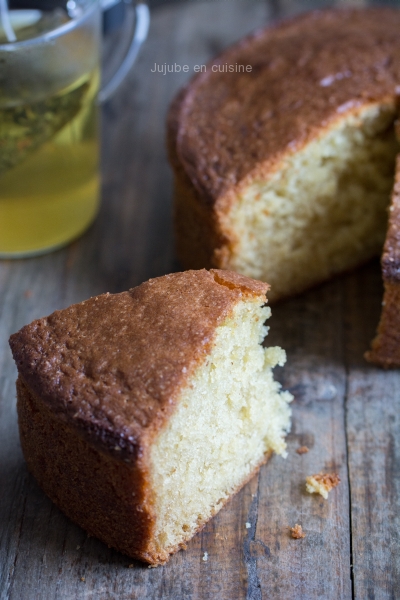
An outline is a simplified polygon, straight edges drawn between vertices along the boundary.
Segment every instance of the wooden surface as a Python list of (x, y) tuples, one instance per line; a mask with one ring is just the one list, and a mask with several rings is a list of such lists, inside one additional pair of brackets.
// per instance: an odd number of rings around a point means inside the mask
[[(9, 335), (31, 320), (101, 292), (117, 292), (180, 267), (174, 262), (171, 220), (171, 179), (164, 148), (164, 124), (167, 105), (176, 90), (191, 73), (151, 74), (154, 63), (200, 64), (231, 42), (280, 15), (324, 4), (317, 2), (231, 0), (227, 2), (180, 3), (158, 9), (153, 13), (150, 37), (128, 81), (103, 112), (103, 202), (99, 218), (85, 236), (66, 249), (41, 258), (0, 262), (0, 598), (16, 600), (103, 599), (274, 600), (325, 599), (392, 600), (400, 598), (400, 371), (384, 372), (366, 364), (362, 358), (377, 325), (382, 293), (378, 261), (273, 309), (269, 343), (282, 345), (288, 352), (288, 364), (276, 374), (295, 395), (288, 459), (274, 457), (213, 521), (164, 567), (150, 569), (110, 549), (75, 526), (52, 505), (27, 472), (18, 441), (14, 383), (16, 374), (7, 343)], [(305, 477), (321, 470), (339, 472), (342, 481), (327, 501), (304, 492)], [(302, 540), (291, 540), (287, 527), (300, 522), (308, 536)], [(311, 451), (301, 456), (294, 451), (305, 443)]]

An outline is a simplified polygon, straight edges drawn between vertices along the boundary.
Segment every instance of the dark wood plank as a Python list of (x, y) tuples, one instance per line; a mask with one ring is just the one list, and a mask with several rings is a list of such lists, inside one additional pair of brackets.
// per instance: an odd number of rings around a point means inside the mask
[(357, 278), (351, 277), (347, 278), (347, 305), (349, 309), (347, 325), (347, 356), (349, 372), (347, 410), (347, 429), (349, 452), (349, 468), (351, 491), (352, 546), (354, 573), (354, 589), (356, 598), (372, 600), (393, 600), (400, 597), (400, 374), (398, 370), (384, 372), (365, 363), (363, 353), (368, 347), (378, 321), (383, 292), (378, 263), (360, 271)]
[[(347, 599), (352, 597), (350, 569), (349, 496), (347, 481), (347, 459), (344, 426), (344, 403), (346, 379), (342, 353), (342, 331), (343, 309), (341, 280), (337, 280), (272, 309), (270, 343), (281, 344), (287, 350), (288, 364), (283, 373), (283, 384), (294, 392), (292, 431), (288, 438), (289, 455), (286, 460), (274, 456), (272, 468), (262, 470), (260, 476), (257, 523), (254, 548), (259, 568), (258, 575), (262, 590), (267, 591), (267, 597), (273, 599)], [(334, 472), (339, 474), (342, 483), (324, 500), (321, 496), (308, 494), (305, 489), (305, 477), (320, 472)], [(307, 536), (301, 540), (293, 540), (286, 528), (297, 523), (301, 524)], [(308, 454), (298, 455), (295, 450), (305, 444), (309, 449)], [(258, 539), (262, 546), (255, 547)]]

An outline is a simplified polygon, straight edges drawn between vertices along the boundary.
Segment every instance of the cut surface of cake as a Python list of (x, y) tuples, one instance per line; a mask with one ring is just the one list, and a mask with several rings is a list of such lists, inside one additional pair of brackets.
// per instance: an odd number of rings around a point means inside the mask
[[(230, 269), (271, 283), (270, 301), (287, 297), (366, 261), (381, 252), (387, 227), (387, 209), (393, 182), (395, 159), (399, 149), (393, 126), (396, 116), (396, 89), (400, 82), (400, 11), (388, 8), (317, 10), (249, 36), (220, 55), (179, 94), (171, 108), (168, 124), (169, 152), (175, 175), (175, 213), (178, 257), (186, 268), (213, 267)], [(221, 66), (236, 65), (234, 74)]]
[(271, 314), (265, 303), (268, 285), (228, 271), (202, 270), (173, 274), (151, 280), (124, 293), (98, 296), (33, 322), (11, 337), (10, 343), (18, 369), (17, 400), (21, 445), (29, 468), (47, 495), (74, 521), (109, 545), (131, 556), (155, 565), (165, 563), (171, 554), (184, 545), (253, 475), (272, 453), (285, 454), (285, 435), (290, 423), (290, 393), (282, 391), (272, 375), (272, 367), (285, 362), (285, 352), (277, 347), (265, 348), (261, 345), (267, 332), (264, 322)]

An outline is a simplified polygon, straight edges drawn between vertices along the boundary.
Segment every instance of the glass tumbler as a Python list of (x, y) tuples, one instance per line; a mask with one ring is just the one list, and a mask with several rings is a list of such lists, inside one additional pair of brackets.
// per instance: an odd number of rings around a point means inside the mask
[[(3, 5), (0, 33), (0, 258), (24, 257), (44, 253), (64, 245), (81, 234), (92, 222), (98, 210), (100, 181), (99, 162), (99, 127), (98, 110), (99, 102), (107, 99), (123, 79), (133, 62), (140, 46), (147, 34), (149, 19), (148, 6), (142, 2), (131, 4), (131, 8), (135, 13), (135, 23), (129, 48), (118, 70), (104, 87), (100, 90), (100, 59), (102, 3), (98, 0), (63, 0), (50, 1), (46, 10), (24, 9), (4, 11), (4, 0), (0, 0)], [(114, 0), (107, 0), (108, 7)]]

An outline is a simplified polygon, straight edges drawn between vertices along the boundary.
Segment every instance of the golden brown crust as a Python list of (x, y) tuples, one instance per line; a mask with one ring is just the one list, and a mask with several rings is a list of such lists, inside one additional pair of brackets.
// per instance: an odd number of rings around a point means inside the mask
[(384, 293), (382, 311), (378, 328), (377, 335), (372, 342), (371, 349), (365, 353), (366, 360), (385, 368), (393, 368), (400, 367), (400, 282), (392, 282), (384, 280)]
[(389, 221), (387, 234), (381, 261), (384, 286), (384, 295), (380, 320), (378, 327), (377, 335), (371, 345), (371, 350), (365, 353), (365, 359), (385, 368), (400, 367), (400, 155), (396, 164), (396, 177), (389, 210)]
[(225, 263), (215, 256), (216, 249), (226, 247), (230, 240), (223, 234), (219, 225), (216, 213), (209, 210), (208, 206), (203, 206), (198, 200), (196, 190), (182, 169), (178, 169), (179, 175), (175, 174), (174, 185), (174, 221), (176, 252), (184, 267), (197, 269), (215, 267), (225, 268)]
[[(150, 452), (152, 440), (173, 410), (179, 393), (193, 371), (207, 355), (213, 343), (215, 330), (243, 297), (265, 301), (268, 285), (228, 271), (204, 270), (170, 275), (149, 281), (123, 294), (98, 296), (34, 322), (12, 336), (10, 342), (18, 368), (17, 399), (21, 445), (29, 468), (47, 495), (73, 520), (91, 534), (124, 553), (154, 565), (162, 564), (183, 545), (161, 549), (154, 539), (156, 519), (153, 507), (153, 492), (150, 485)], [(205, 525), (205, 521), (199, 524), (199, 530)]]
[[(400, 79), (400, 45), (399, 41), (400, 11), (388, 8), (357, 9), (353, 8), (311, 12), (253, 34), (224, 52), (207, 66), (207, 71), (196, 76), (178, 96), (172, 105), (168, 121), (168, 136), (172, 163), (182, 168), (197, 191), (199, 201), (208, 206), (223, 205), (223, 197), (250, 175), (255, 177), (260, 168), (272, 170), (274, 164), (286, 153), (296, 151), (338, 117), (362, 105), (377, 102), (393, 96)], [(251, 66), (251, 72), (212, 72), (226, 64)]]
[(302, 526), (298, 524), (297, 523), (294, 527), (290, 528), (291, 536), (294, 539), (301, 539), (306, 537), (306, 535), (304, 531), (302, 530)]
[(79, 434), (78, 430), (59, 418), (43, 401), (35, 397), (20, 377), (17, 381), (17, 406), (21, 445), (29, 469), (47, 495), (66, 515), (92, 535), (130, 556), (151, 562), (157, 562), (166, 558), (155, 555), (149, 543), (154, 529), (154, 524), (144, 467), (140, 460), (127, 462), (100, 450)]
[(335, 473), (328, 474), (330, 473), (323, 474), (325, 473), (321, 473), (312, 476), (316, 481), (324, 486), (328, 492), (335, 487), (340, 483), (340, 477)]
[(391, 203), (389, 209), (389, 218), (388, 229), (381, 261), (384, 281), (394, 283), (400, 282), (400, 156), (398, 156), (396, 162), (396, 170), (395, 181), (391, 199)]
[[(79, 430), (64, 421), (30, 391), (20, 376), (17, 381), (17, 408), (21, 445), (29, 469), (43, 490), (58, 507), (72, 520), (92, 535), (125, 554), (155, 566), (164, 564), (172, 554), (185, 547), (185, 541), (176, 546), (163, 550), (156, 547), (153, 537), (156, 519), (152, 506), (152, 494), (149, 485), (148, 467), (144, 455), (135, 461), (124, 459), (118, 454), (102, 451), (80, 434)], [(268, 452), (250, 474), (231, 495), (238, 492), (270, 457), (273, 452)], [(228, 497), (209, 518), (212, 518), (228, 501)], [(199, 524), (196, 533), (204, 527), (209, 519)]]
[(328, 494), (333, 488), (337, 487), (341, 480), (339, 476), (335, 473), (321, 473), (306, 477), (306, 490), (310, 493), (317, 493), (321, 495), (326, 499), (328, 498)]
[(140, 454), (149, 437), (160, 428), (174, 407), (178, 393), (194, 370), (209, 352), (216, 327), (225, 319), (244, 292), (264, 297), (268, 286), (237, 275), (204, 270), (177, 273), (151, 280), (127, 292), (113, 295), (107, 294), (93, 298), (33, 322), (10, 337), (10, 343), (19, 372), (34, 394), (48, 404), (59, 417), (80, 430), (91, 440), (111, 452), (134, 457)]
[(301, 455), (305, 454), (309, 452), (309, 448), (306, 446), (300, 446), (296, 451), (297, 454)]
[[(387, 8), (353, 8), (310, 12), (256, 33), (230, 48), (209, 64), (206, 72), (198, 75), (178, 95), (171, 107), (168, 122), (168, 139), (169, 153), (175, 174), (175, 211), (177, 254), (184, 267), (216, 266), (223, 269), (230, 267), (230, 256), (236, 245), (235, 233), (225, 220), (227, 212), (240, 195), (242, 189), (253, 180), (269, 178), (283, 163), (284, 159), (351, 114), (355, 114), (367, 106), (387, 103), (399, 106), (400, 58), (400, 10)], [(400, 234), (400, 163), (398, 159), (396, 184), (392, 199), (389, 227), (382, 259), (382, 267), (385, 290), (382, 315), (377, 335), (365, 359), (385, 367), (400, 367)], [(219, 72), (219, 65), (251, 65), (251, 72)]]
[(267, 283), (257, 280), (251, 279), (236, 272), (223, 270), (211, 269), (210, 272), (214, 277), (215, 281), (219, 284), (225, 286), (231, 290), (240, 290), (243, 295), (248, 296), (252, 296), (258, 299), (262, 296), (265, 296), (270, 287)]
[[(394, 103), (396, 87), (400, 81), (400, 10), (388, 8), (352, 8), (310, 12), (255, 33), (224, 52), (207, 66), (207, 71), (199, 74), (178, 95), (171, 107), (168, 120), (168, 147), (176, 183), (175, 214), (177, 254), (183, 266), (230, 268), (230, 253), (236, 244), (235, 233), (225, 221), (226, 214), (243, 189), (253, 180), (270, 178), (287, 157), (350, 114), (355, 114), (368, 105)], [(252, 66), (251, 72), (212, 72), (213, 67), (236, 64)]]

